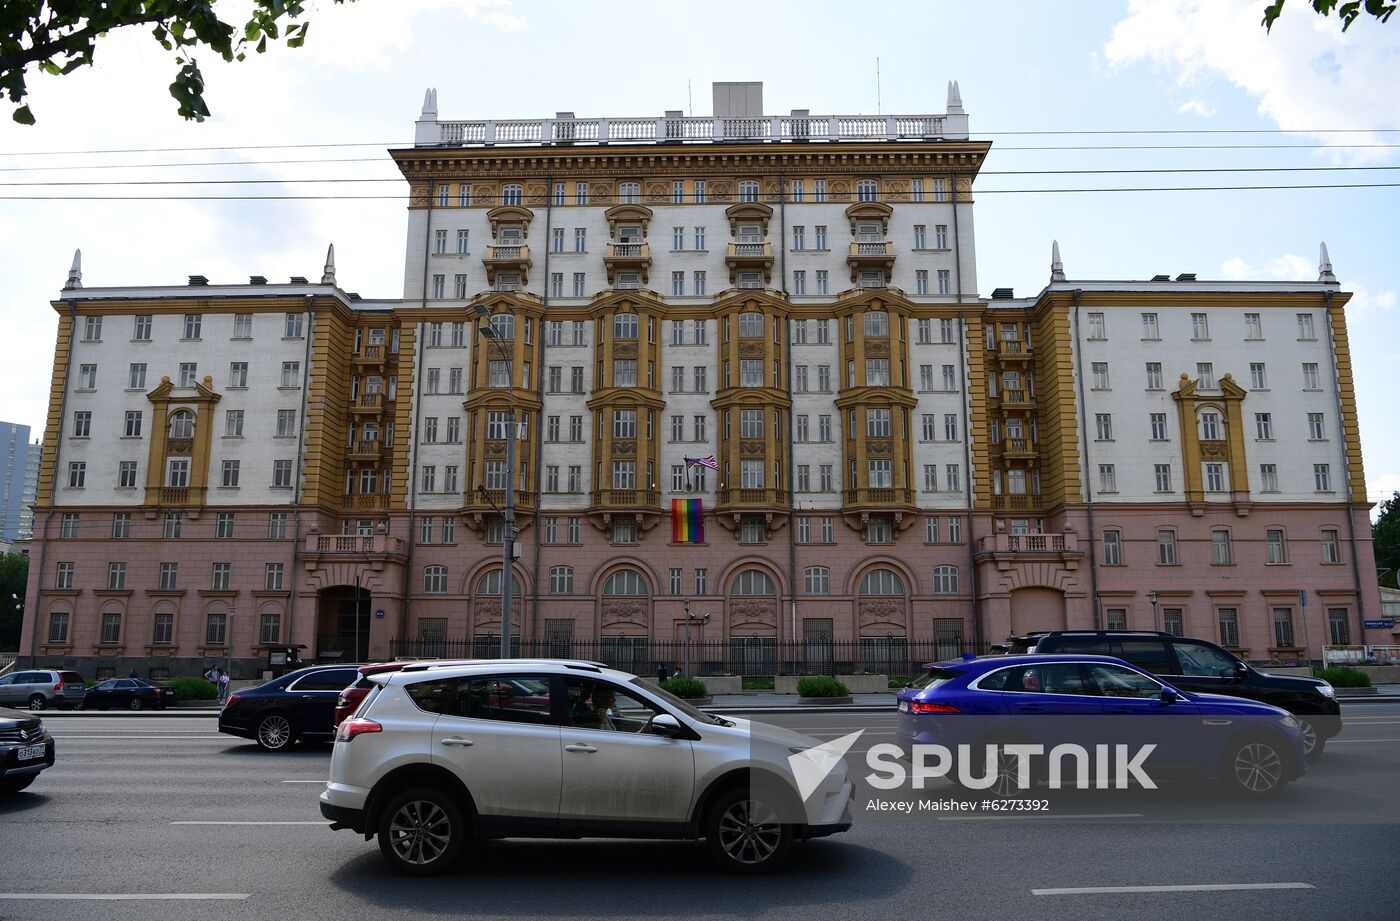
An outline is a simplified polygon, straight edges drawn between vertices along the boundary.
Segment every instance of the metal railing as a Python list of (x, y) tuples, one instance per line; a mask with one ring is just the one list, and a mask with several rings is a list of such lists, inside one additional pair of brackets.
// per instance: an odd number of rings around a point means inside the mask
[(977, 548), (978, 552), (1036, 553), (1057, 553), (1078, 550), (1077, 535), (1060, 533), (1044, 534), (1018, 534), (1002, 533), (979, 538)]
[[(418, 146), (439, 145), (453, 146), (530, 144), (681, 143), (742, 141), (778, 141), (811, 140), (845, 141), (942, 139), (951, 136), (947, 116), (931, 115), (699, 117), (585, 118), (449, 121), (421, 124)], [(965, 127), (958, 137), (966, 138)]]
[[(909, 641), (902, 637), (879, 636), (852, 640), (816, 639), (786, 642), (764, 637), (735, 637), (727, 641), (691, 641), (688, 652), (692, 675), (736, 675), (749, 678), (771, 677), (781, 674), (837, 675), (867, 673), (906, 678), (920, 673), (926, 663), (956, 659), (965, 654), (986, 654), (990, 647), (959, 638)], [(642, 676), (655, 675), (659, 666), (665, 666), (670, 674), (688, 658), (684, 641), (652, 641), (645, 637), (618, 636), (586, 641), (563, 638), (512, 641), (511, 655), (524, 658), (562, 658), (597, 662)], [(499, 633), (464, 637), (426, 637), (391, 640), (391, 654), (396, 658), (499, 659), (501, 643)]]

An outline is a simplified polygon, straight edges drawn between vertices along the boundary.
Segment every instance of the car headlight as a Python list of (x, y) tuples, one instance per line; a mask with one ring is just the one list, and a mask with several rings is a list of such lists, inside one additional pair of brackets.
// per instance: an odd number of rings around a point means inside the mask
[(1291, 715), (1283, 717), (1280, 721), (1281, 725), (1291, 729), (1300, 727), (1297, 719)]
[(1316, 687), (1317, 691), (1324, 696), (1335, 699), (1335, 689), (1328, 683), (1324, 682)]

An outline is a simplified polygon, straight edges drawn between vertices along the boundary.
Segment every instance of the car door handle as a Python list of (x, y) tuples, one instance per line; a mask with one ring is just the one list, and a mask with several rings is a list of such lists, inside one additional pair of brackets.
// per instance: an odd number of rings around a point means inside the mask
[(448, 737), (440, 740), (440, 744), (451, 746), (459, 746), (468, 747), (474, 745), (474, 740), (458, 737)]
[(1107, 712), (1111, 714), (1132, 714), (1140, 712), (1139, 710), (1128, 707), (1119, 707), (1115, 708), (1110, 708)]
[(575, 743), (564, 746), (564, 750), (569, 752), (594, 753), (598, 750), (593, 746), (581, 743)]
[(1211, 719), (1207, 718), (1202, 720), (1203, 725), (1210, 726), (1225, 726), (1232, 725), (1233, 720), (1227, 719)]
[(1025, 704), (1023, 705), (1018, 705), (1016, 709), (1019, 712), (1027, 712), (1031, 713), (1038, 712), (1042, 712), (1044, 708), (1040, 705), (1034, 704)]

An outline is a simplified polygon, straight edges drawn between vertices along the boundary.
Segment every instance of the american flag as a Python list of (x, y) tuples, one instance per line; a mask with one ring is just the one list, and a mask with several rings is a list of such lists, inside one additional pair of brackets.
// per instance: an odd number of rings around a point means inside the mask
[(716, 456), (712, 454), (705, 457), (684, 457), (686, 466), (694, 465), (698, 465), (706, 467), (712, 470), (718, 471), (719, 467)]

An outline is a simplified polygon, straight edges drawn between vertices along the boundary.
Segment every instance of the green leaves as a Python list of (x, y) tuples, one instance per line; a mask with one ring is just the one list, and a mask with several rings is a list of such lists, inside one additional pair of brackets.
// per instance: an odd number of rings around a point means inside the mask
[[(0, 21), (8, 31), (0, 34), (0, 88), (15, 106), (11, 119), (20, 124), (35, 124), (35, 117), (23, 100), (27, 97), (26, 72), (32, 64), (47, 76), (59, 76), (92, 63), (97, 41), (114, 29), (150, 25), (152, 38), (165, 50), (174, 53), (179, 69), (169, 89), (181, 117), (199, 121), (211, 114), (204, 100), (205, 83), (190, 53), (202, 47), (228, 61), (243, 61), (248, 53), (265, 53), (270, 43), (284, 39), (288, 48), (298, 48), (305, 44), (308, 22), (294, 22), (305, 12), (302, 0), (251, 0), (251, 10), (242, 25), (222, 21), (214, 9), (216, 0), (4, 0)], [(354, 0), (332, 0), (336, 5)]]
[[(1363, 12), (1373, 17), (1381, 23), (1386, 23), (1396, 10), (1400, 3), (1383, 0), (1348, 0), (1339, 4), (1339, 0), (1311, 0), (1311, 5), (1317, 14), (1326, 17), (1336, 12), (1342, 24), (1343, 31), (1347, 30)], [(1275, 0), (1265, 8), (1262, 24), (1269, 31), (1282, 12), (1285, 0)]]

